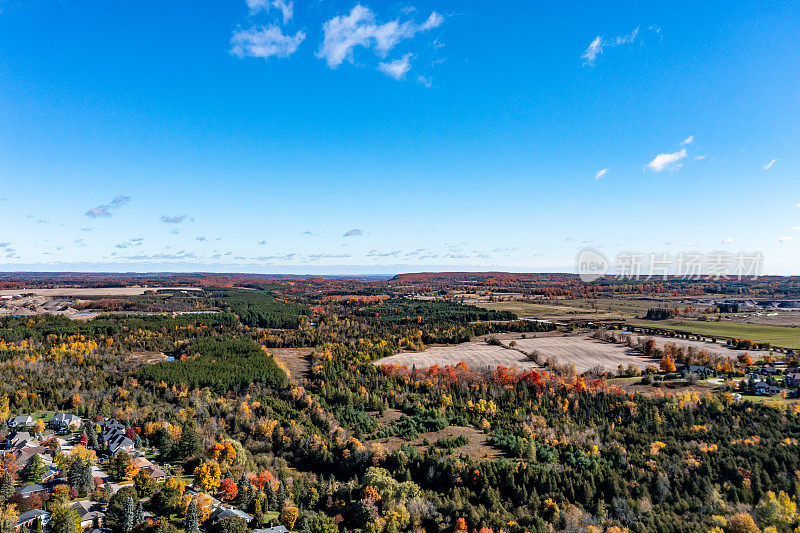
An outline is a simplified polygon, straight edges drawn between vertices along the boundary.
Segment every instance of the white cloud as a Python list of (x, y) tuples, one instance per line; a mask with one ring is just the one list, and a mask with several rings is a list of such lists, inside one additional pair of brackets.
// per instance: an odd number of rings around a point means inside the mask
[(778, 239), (778, 242), (784, 243), (786, 242), (790, 242), (792, 239), (792, 237), (790, 236), (785, 236)]
[(680, 151), (672, 153), (665, 153), (659, 154), (651, 161), (647, 164), (647, 168), (657, 172), (659, 172), (672, 165), (676, 165), (682, 159), (686, 158), (687, 154), (686, 149), (681, 149)]
[(768, 170), (772, 168), (772, 166), (779, 160), (777, 159), (772, 159), (770, 162), (763, 166), (763, 167), (764, 170)]
[(602, 54), (604, 48), (618, 46), (634, 42), (638, 35), (639, 31), (639, 27), (636, 27), (630, 34), (619, 36), (610, 40), (606, 40), (600, 36), (595, 37), (581, 56), (584, 61), (583, 66), (593, 66), (598, 55)]
[(695, 160), (705, 160), (708, 156), (708, 154), (703, 154), (695, 156)]
[(691, 135), (679, 143), (683, 146), (688, 145), (692, 143), (694, 139), (693, 135)]
[(429, 89), (432, 85), (432, 79), (429, 77), (418, 75), (417, 78), (417, 82)]
[(406, 73), (410, 70), (410, 59), (413, 54), (407, 53), (400, 59), (390, 62), (380, 62), (378, 68), (383, 72), (394, 79), (399, 80), (404, 78)]
[(90, 218), (107, 218), (112, 216), (112, 212), (131, 201), (129, 196), (117, 196), (107, 204), (94, 207), (88, 210), (84, 215)]
[(189, 218), (189, 216), (185, 214), (180, 215), (164, 215), (160, 218), (161, 222), (169, 224), (179, 224), (183, 222)]
[(246, 2), (252, 15), (261, 11), (267, 11), (271, 8), (279, 9), (282, 13), (283, 19), (283, 23), (286, 24), (293, 16), (293, 1), (279, 0), (246, 0)]
[(343, 236), (345, 237), (358, 236), (363, 235), (363, 230), (355, 228), (345, 232)]
[(601, 178), (605, 175), (606, 175), (609, 170), (608, 168), (600, 170), (596, 173), (594, 179), (597, 180)]
[(330, 68), (337, 68), (344, 60), (353, 61), (353, 50), (357, 47), (373, 48), (380, 57), (385, 57), (388, 52), (401, 41), (413, 37), (416, 33), (430, 30), (441, 25), (443, 21), (443, 17), (434, 11), (423, 24), (419, 25), (412, 21), (400, 22), (396, 20), (377, 25), (374, 14), (369, 8), (356, 4), (349, 14), (335, 17), (327, 21), (323, 25), (324, 37), (322, 45), (316, 56), (325, 59)]
[(294, 53), (307, 35), (302, 31), (298, 31), (294, 36), (284, 35), (279, 27), (273, 25), (268, 27), (254, 28), (235, 32), (231, 40), (231, 53), (239, 57), (257, 57), (267, 59), (272, 56), (287, 57)]
[(727, 237), (721, 242), (724, 244), (729, 244), (734, 242), (733, 238), (731, 237)]
[(800, 226), (794, 226), (789, 229), (792, 231), (800, 231)]

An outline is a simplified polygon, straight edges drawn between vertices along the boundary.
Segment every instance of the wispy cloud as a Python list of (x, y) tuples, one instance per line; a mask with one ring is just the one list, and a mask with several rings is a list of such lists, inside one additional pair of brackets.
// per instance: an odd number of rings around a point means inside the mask
[(634, 42), (639, 34), (639, 26), (629, 34), (620, 36), (607, 40), (600, 36), (595, 37), (581, 56), (584, 66), (594, 66), (597, 56), (603, 53), (604, 48), (614, 47)]
[(363, 231), (360, 229), (355, 228), (350, 230), (349, 230), (343, 234), (343, 237), (346, 237), (359, 236), (363, 235)]
[(703, 154), (695, 156), (695, 160), (705, 160), (708, 156), (708, 154)]
[(257, 244), (261, 246), (268, 244), (266, 240), (262, 240), (257, 243)]
[(130, 247), (134, 247), (141, 246), (144, 240), (142, 237), (136, 237), (115, 245), (115, 248), (121, 249), (125, 249)]
[(690, 136), (683, 140), (680, 144), (681, 146), (685, 146), (690, 144), (694, 141), (694, 137), (695, 136), (691, 135)]
[(179, 224), (183, 222), (189, 218), (189, 216), (185, 214), (180, 215), (164, 215), (160, 218), (161, 222), (169, 224)]
[(417, 33), (427, 31), (440, 26), (444, 20), (442, 16), (434, 11), (423, 24), (418, 24), (413, 21), (402, 22), (395, 20), (380, 24), (376, 22), (375, 14), (368, 8), (358, 4), (352, 8), (348, 15), (337, 16), (323, 23), (324, 38), (321, 46), (316, 55), (320, 58), (324, 58), (330, 68), (335, 68), (345, 61), (353, 62), (353, 50), (357, 47), (372, 48), (379, 57), (385, 57), (399, 42), (414, 37)]
[(800, 231), (800, 226), (794, 226), (789, 229), (792, 231)]
[(272, 7), (281, 11), (284, 24), (288, 23), (293, 17), (293, 1), (286, 2), (285, 0), (245, 0), (248, 6), (251, 14), (254, 14), (263, 11), (269, 11)]
[(381, 62), (378, 67), (380, 71), (397, 80), (400, 80), (404, 78), (406, 73), (410, 70), (410, 59), (413, 54), (407, 53), (401, 58), (391, 62)]
[(730, 244), (734, 242), (733, 238), (731, 237), (726, 237), (722, 242), (722, 244)]
[(598, 180), (607, 174), (609, 170), (608, 168), (600, 170), (596, 173), (594, 179), (597, 180)]
[(763, 166), (763, 169), (766, 170), (770, 170), (773, 166), (778, 160), (779, 159), (772, 159), (770, 162)]
[(646, 165), (646, 167), (656, 172), (662, 171), (668, 168), (679, 168), (680, 166), (679, 161), (687, 157), (687, 153), (686, 149), (681, 149), (680, 151), (671, 153), (663, 153), (658, 155)]
[(778, 242), (783, 243), (789, 242), (792, 241), (792, 236), (784, 236), (780, 238), (779, 237)]
[(236, 31), (231, 38), (231, 48), (230, 52), (240, 58), (247, 57), (253, 57), (267, 59), (272, 56), (281, 57), (287, 57), (293, 54), (306, 37), (305, 32), (299, 31), (293, 36), (284, 34), (282, 30), (276, 25), (258, 28), (254, 27), (249, 29)]
[(84, 215), (91, 218), (107, 218), (112, 216), (112, 212), (126, 204), (132, 199), (128, 196), (117, 196), (107, 204), (97, 206), (90, 209)]

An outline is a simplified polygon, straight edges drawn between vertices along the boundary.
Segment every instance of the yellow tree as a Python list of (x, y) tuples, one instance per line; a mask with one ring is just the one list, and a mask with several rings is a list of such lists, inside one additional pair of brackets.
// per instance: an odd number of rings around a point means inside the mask
[(296, 521), (299, 515), (299, 511), (297, 507), (291, 506), (287, 506), (282, 509), (280, 516), (280, 523), (290, 530), (293, 530)]
[(194, 486), (206, 492), (215, 492), (219, 486), (221, 478), (221, 473), (218, 463), (211, 461), (207, 461), (198, 466), (194, 472)]

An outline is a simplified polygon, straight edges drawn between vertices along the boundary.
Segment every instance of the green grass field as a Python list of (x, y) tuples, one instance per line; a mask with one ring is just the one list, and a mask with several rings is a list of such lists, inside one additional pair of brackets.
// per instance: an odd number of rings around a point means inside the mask
[(632, 324), (638, 326), (647, 326), (703, 335), (722, 337), (728, 337), (751, 340), (757, 342), (768, 342), (776, 346), (794, 349), (800, 349), (800, 328), (790, 327), (758, 325), (727, 322), (710, 322), (675, 320), (654, 321), (632, 320)]

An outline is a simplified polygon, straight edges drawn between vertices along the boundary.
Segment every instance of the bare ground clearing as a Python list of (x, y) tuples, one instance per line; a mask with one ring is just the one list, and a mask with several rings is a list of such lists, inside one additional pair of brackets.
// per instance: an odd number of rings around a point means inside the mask
[(517, 348), (529, 353), (536, 351), (544, 358), (552, 358), (560, 364), (573, 364), (578, 374), (597, 366), (602, 366), (608, 370), (615, 371), (619, 365), (627, 366), (631, 364), (644, 369), (649, 364), (658, 364), (657, 360), (645, 356), (635, 350), (620, 344), (608, 343), (585, 336), (563, 336), (561, 337), (541, 337), (517, 340)]
[(377, 360), (373, 363), (380, 365), (385, 364), (391, 364), (422, 367), (454, 365), (463, 362), (473, 369), (480, 370), (490, 367), (494, 368), (498, 366), (513, 367), (523, 370), (538, 368), (536, 364), (519, 351), (485, 343), (481, 340), (446, 346), (432, 346), (422, 352), (408, 352), (398, 354)]
[(160, 287), (131, 286), (127, 287), (89, 288), (58, 288), (36, 289), (14, 289), (0, 290), (0, 296), (18, 296), (24, 294), (33, 294), (39, 296), (46, 296), (50, 297), (63, 296), (130, 296), (141, 295), (148, 291), (159, 291), (163, 290), (176, 291), (199, 291), (203, 289), (196, 287)]
[(290, 377), (296, 380), (301, 381), (309, 376), (311, 362), (310, 357), (313, 350), (310, 348), (267, 348), (266, 351), (271, 354), (288, 368), (291, 376)]
[(377, 443), (392, 451), (399, 449), (403, 445), (408, 445), (423, 449), (428, 447), (422, 442), (426, 439), (432, 446), (439, 438), (446, 438), (450, 439), (464, 436), (470, 442), (466, 445), (453, 449), (452, 453), (456, 455), (463, 454), (477, 461), (496, 458), (503, 455), (502, 451), (488, 443), (488, 435), (474, 428), (459, 426), (451, 426), (440, 431), (425, 433), (415, 439), (407, 441), (397, 437), (391, 437), (368, 441), (368, 443)]

